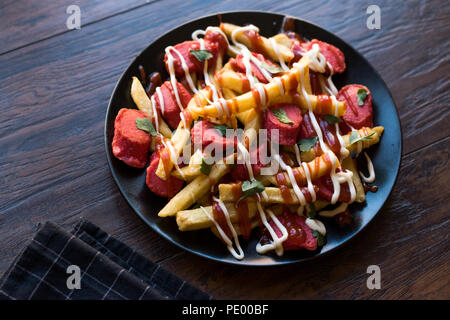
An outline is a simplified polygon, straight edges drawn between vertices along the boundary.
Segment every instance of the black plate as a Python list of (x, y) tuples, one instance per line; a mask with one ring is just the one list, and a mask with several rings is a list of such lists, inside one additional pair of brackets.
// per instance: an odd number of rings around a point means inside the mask
[[(377, 193), (368, 193), (366, 204), (353, 204), (351, 207), (354, 217), (353, 225), (341, 229), (331, 222), (324, 221), (327, 229), (327, 244), (320, 250), (312, 252), (304, 250), (287, 252), (281, 258), (274, 254), (260, 255), (256, 253), (255, 248), (258, 239), (255, 231), (249, 242), (241, 241), (245, 255), (244, 261), (237, 261), (231, 256), (225, 246), (208, 230), (185, 232), (179, 232), (174, 218), (159, 218), (157, 214), (167, 201), (154, 195), (145, 185), (145, 170), (128, 167), (113, 156), (111, 146), (114, 130), (114, 119), (121, 107), (136, 108), (130, 95), (132, 76), (139, 76), (138, 65), (142, 65), (148, 73), (157, 71), (166, 76), (163, 62), (164, 48), (169, 45), (174, 45), (180, 42), (191, 39), (191, 33), (196, 30), (219, 24), (218, 15), (210, 15), (184, 24), (170, 31), (149, 45), (129, 66), (116, 85), (107, 110), (105, 128), (105, 138), (107, 158), (114, 178), (121, 192), (134, 211), (152, 228), (164, 237), (180, 247), (198, 255), (221, 262), (243, 265), (278, 265), (308, 260), (322, 255), (342, 245), (362, 230), (380, 210), (387, 199), (394, 185), (399, 168), (401, 155), (401, 132), (399, 120), (394, 102), (386, 85), (380, 76), (361, 54), (335, 35), (311, 23), (295, 18), (295, 31), (309, 39), (315, 38), (333, 44), (342, 50), (346, 59), (347, 69), (345, 73), (333, 78), (338, 89), (346, 84), (362, 84), (368, 87), (373, 95), (374, 123), (386, 127), (380, 144), (371, 148), (369, 152), (376, 170), (376, 183), (379, 187)], [(262, 35), (271, 36), (279, 32), (284, 16), (278, 13), (253, 12), (230, 12), (221, 14), (223, 21), (239, 25), (253, 24), (259, 27)]]

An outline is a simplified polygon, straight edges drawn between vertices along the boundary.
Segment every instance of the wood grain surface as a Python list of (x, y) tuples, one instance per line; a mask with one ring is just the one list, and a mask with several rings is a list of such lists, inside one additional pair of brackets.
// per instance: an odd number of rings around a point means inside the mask
[[(410, 0), (402, 4), (392, 1), (375, 1), (381, 7), (381, 30), (366, 29), (366, 9), (371, 1), (289, 1), (255, 0), (243, 2), (194, 0), (190, 1), (99, 1), (9, 1), (2, 1), (0, 15), (0, 147), (0, 275), (5, 270), (35, 232), (39, 224), (49, 220), (68, 228), (83, 216), (169, 270), (218, 298), (270, 298), (385, 299), (450, 298), (449, 255), (449, 156), (450, 42), (449, 3), (438, 0), (428, 1)], [(107, 166), (103, 140), (104, 119), (107, 105), (115, 83), (130, 61), (153, 40), (171, 28), (200, 16), (229, 10), (260, 10), (277, 12), (303, 18), (319, 25), (338, 35), (362, 53), (379, 72), (391, 90), (400, 114), (404, 141), (402, 165), (394, 191), (382, 211), (364, 231), (341, 249), (316, 261), (278, 268), (238, 268), (211, 262), (180, 250), (147, 227), (132, 211), (121, 196)], [(68, 30), (65, 24), (68, 4), (79, 4), (82, 13), (81, 30)], [(382, 290), (368, 290), (366, 268), (372, 264), (380, 265), (382, 273)]]

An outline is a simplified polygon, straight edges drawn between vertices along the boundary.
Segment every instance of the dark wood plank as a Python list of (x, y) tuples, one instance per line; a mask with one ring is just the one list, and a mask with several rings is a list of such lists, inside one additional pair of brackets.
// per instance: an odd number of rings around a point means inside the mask
[[(450, 256), (448, 205), (449, 193), (440, 191), (446, 189), (450, 176), (448, 172), (450, 139), (442, 141), (404, 157), (397, 184), (388, 202), (382, 211), (367, 228), (350, 243), (329, 256), (303, 264), (276, 268), (241, 268), (219, 264), (185, 253), (164, 261), (161, 265), (220, 299), (266, 299), (270, 298), (283, 299), (299, 298), (304, 299), (355, 299), (415, 299), (450, 298), (450, 280), (448, 276)], [(381, 269), (381, 290), (369, 290), (366, 286), (367, 275), (366, 270), (369, 265), (378, 265)]]
[(0, 42), (2, 46), (0, 50), (0, 54), (14, 49), (55, 35), (64, 32), (77, 30), (69, 30), (66, 25), (66, 21), (70, 15), (66, 13), (68, 6), (73, 5), (79, 5), (81, 13), (81, 26), (91, 23), (109, 16), (123, 12), (130, 9), (144, 5), (148, 2), (144, 0), (112, 1), (94, 0), (78, 0), (42, 1), (20, 0), (3, 0), (1, 5), (0, 16)]
[[(299, 268), (309, 272), (309, 277), (290, 279), (289, 268), (281, 268), (264, 275), (263, 271), (254, 271), (254, 281), (271, 280), (271, 290), (264, 289), (265, 281), (240, 291), (241, 297), (263, 296), (267, 297), (298, 296), (302, 293), (323, 297), (359, 297), (418, 296), (423, 291), (430, 297), (448, 294), (441, 286), (426, 287), (426, 281), (437, 282), (436, 274), (446, 279), (442, 266), (448, 261), (448, 238), (438, 237), (431, 239), (418, 228), (441, 230), (447, 225), (438, 217), (445, 217), (444, 206), (438, 207), (439, 200), (448, 199), (448, 193), (440, 192), (449, 177), (442, 173), (447, 148), (428, 154), (421, 150), (415, 158), (413, 151), (448, 136), (448, 58), (444, 54), (449, 42), (445, 35), (448, 29), (447, 14), (438, 1), (416, 1), (409, 6), (396, 7), (392, 2), (382, 1), (382, 30), (372, 31), (365, 28), (365, 8), (363, 4), (338, 3), (324, 0), (307, 2), (284, 1), (279, 3), (267, 0), (242, 4), (227, 0), (205, 5), (205, 1), (165, 1), (158, 2), (85, 26), (81, 30), (60, 35), (0, 56), (0, 146), (0, 185), (7, 186), (0, 189), (0, 271), (1, 274), (35, 231), (38, 223), (50, 220), (68, 227), (83, 215), (154, 260), (163, 260), (182, 252), (144, 225), (133, 213), (118, 192), (106, 164), (103, 141), (103, 123), (108, 100), (116, 81), (130, 60), (158, 36), (175, 26), (196, 17), (223, 10), (255, 9), (277, 11), (305, 18), (336, 33), (362, 52), (381, 74), (392, 90), (400, 112), (404, 134), (404, 153), (412, 153), (405, 158), (403, 171), (425, 183), (436, 180), (438, 187), (428, 188), (421, 193), (410, 188), (411, 181), (403, 179), (397, 185), (396, 200), (392, 199), (379, 219), (345, 251), (339, 251), (339, 259), (334, 255), (315, 272), (313, 266)], [(236, 283), (226, 283), (237, 271), (187, 254), (182, 254), (163, 264), (215, 295), (233, 297)], [(361, 286), (365, 281), (365, 269), (368, 264), (380, 264), (399, 289), (389, 286), (389, 292), (366, 292)], [(416, 280), (407, 269), (408, 257), (405, 248), (425, 253), (431, 267)], [(416, 162), (425, 161), (430, 165), (425, 176), (414, 170)], [(430, 206), (441, 216), (437, 217), (426, 211), (430, 220), (424, 220), (420, 214)], [(211, 274), (201, 273), (185, 264), (204, 265)], [(383, 252), (387, 250), (385, 235), (395, 249), (384, 258)], [(407, 279), (405, 285), (393, 279), (394, 275)], [(425, 242), (417, 241), (414, 230), (423, 238)], [(379, 261), (371, 260), (371, 252), (380, 257)], [(429, 50), (417, 50), (414, 46), (434, 48)], [(416, 251), (408, 251), (417, 263)], [(409, 200), (401, 203), (399, 194)], [(423, 252), (427, 242), (431, 251)], [(409, 45), (396, 43), (401, 38)], [(441, 143), (424, 150), (432, 151)], [(170, 19), (165, 15), (159, 12), (170, 12)], [(383, 227), (380, 231), (373, 226)]]

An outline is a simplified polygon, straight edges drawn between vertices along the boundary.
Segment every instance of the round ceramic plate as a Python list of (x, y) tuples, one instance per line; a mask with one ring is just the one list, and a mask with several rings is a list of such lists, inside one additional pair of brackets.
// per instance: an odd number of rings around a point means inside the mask
[[(259, 255), (255, 249), (258, 239), (257, 229), (249, 241), (240, 241), (246, 257), (241, 261), (234, 259), (220, 240), (215, 237), (210, 230), (179, 232), (174, 218), (161, 218), (156, 214), (167, 203), (167, 199), (156, 196), (145, 185), (145, 169), (134, 169), (124, 164), (113, 156), (111, 147), (114, 131), (114, 120), (119, 110), (124, 107), (136, 108), (130, 95), (132, 76), (139, 76), (138, 66), (142, 65), (148, 74), (154, 71), (160, 72), (164, 79), (167, 75), (163, 61), (165, 47), (191, 39), (191, 33), (196, 30), (219, 25), (218, 15), (211, 15), (188, 22), (166, 33), (152, 43), (130, 64), (121, 77), (114, 90), (106, 113), (105, 132), (106, 155), (114, 178), (121, 192), (129, 204), (140, 218), (153, 229), (167, 239), (182, 248), (198, 255), (221, 262), (243, 265), (276, 265), (299, 262), (318, 257), (339, 247), (359, 233), (374, 217), (380, 210), (387, 199), (394, 185), (399, 168), (401, 155), (401, 132), (399, 120), (395, 105), (387, 86), (379, 75), (363, 56), (342, 40), (331, 33), (315, 25), (300, 19), (294, 19), (295, 31), (307, 39), (317, 38), (338, 47), (345, 55), (347, 67), (345, 73), (332, 77), (338, 89), (347, 84), (363, 84), (370, 89), (373, 97), (374, 123), (385, 127), (385, 131), (379, 144), (369, 150), (376, 172), (376, 183), (379, 192), (367, 194), (367, 201), (363, 204), (352, 204), (350, 208), (354, 217), (353, 223), (348, 227), (340, 228), (332, 221), (324, 221), (327, 229), (327, 242), (325, 246), (313, 252), (303, 250), (286, 252), (281, 258), (273, 254)], [(260, 28), (260, 33), (265, 36), (272, 36), (280, 31), (284, 15), (262, 12), (229, 12), (221, 13), (222, 21), (239, 25), (254, 24)]]

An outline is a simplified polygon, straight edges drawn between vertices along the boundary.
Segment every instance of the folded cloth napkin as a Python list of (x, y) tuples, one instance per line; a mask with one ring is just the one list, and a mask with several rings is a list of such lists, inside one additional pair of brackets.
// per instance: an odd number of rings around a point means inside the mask
[[(9, 268), (0, 281), (0, 299), (80, 299), (84, 300), (101, 299), (212, 299), (209, 295), (192, 286), (159, 266), (140, 255), (123, 243), (114, 238), (89, 221), (82, 219), (75, 227), (71, 234), (49, 221), (45, 224)], [(79, 269), (80, 281), (80, 289), (73, 288), (73, 277), (77, 272), (69, 265)]]

